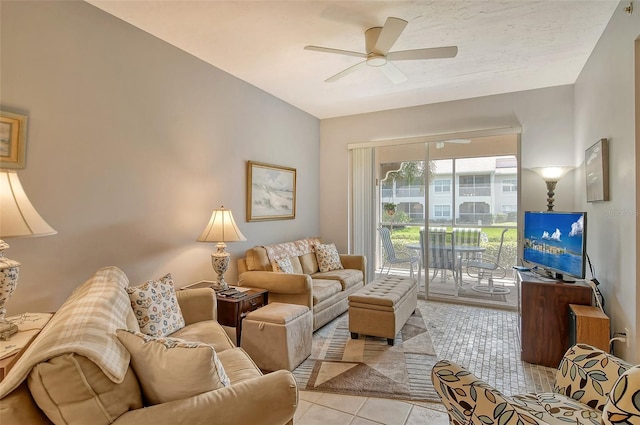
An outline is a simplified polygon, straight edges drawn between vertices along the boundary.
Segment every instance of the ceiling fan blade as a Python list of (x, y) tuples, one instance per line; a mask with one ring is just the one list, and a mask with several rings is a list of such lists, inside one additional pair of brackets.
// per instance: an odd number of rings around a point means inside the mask
[(446, 46), (448, 47), (429, 48), (409, 50), (403, 51), (391, 52), (387, 54), (387, 60), (413, 60), (428, 59), (451, 58), (455, 57), (458, 52), (457, 46)]
[(402, 19), (392, 17), (388, 17), (378, 37), (378, 39), (375, 45), (375, 51), (384, 55), (386, 55), (397, 40), (406, 26), (408, 22)]
[(404, 82), (408, 79), (404, 73), (396, 66), (392, 62), (388, 62), (383, 66), (379, 67), (381, 70), (390, 81), (395, 84), (399, 84)]
[(363, 67), (366, 66), (366, 61), (362, 61), (340, 72), (325, 80), (325, 82), (334, 82)]
[(365, 58), (368, 56), (363, 53), (351, 51), (329, 48), (309, 45), (304, 47), (305, 50), (317, 51), (320, 52), (337, 54)]

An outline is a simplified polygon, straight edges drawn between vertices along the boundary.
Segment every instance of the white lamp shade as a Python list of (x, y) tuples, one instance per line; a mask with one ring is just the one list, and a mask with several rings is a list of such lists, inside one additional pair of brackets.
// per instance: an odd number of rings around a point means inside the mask
[(563, 177), (571, 170), (575, 167), (569, 166), (551, 166), (547, 167), (537, 167), (531, 169), (538, 174), (546, 181), (553, 181), (557, 182)]
[(57, 233), (37, 212), (27, 197), (22, 187), (16, 172), (8, 170), (0, 170), (0, 237), (41, 236), (56, 234)]
[(201, 242), (225, 242), (246, 241), (246, 239), (239, 229), (235, 222), (231, 211), (223, 208), (215, 209), (208, 224), (200, 236), (197, 240)]

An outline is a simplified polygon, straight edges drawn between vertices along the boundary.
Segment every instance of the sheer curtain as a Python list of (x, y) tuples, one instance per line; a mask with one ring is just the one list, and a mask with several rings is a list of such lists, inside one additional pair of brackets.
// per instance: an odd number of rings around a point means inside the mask
[(366, 256), (367, 262), (367, 280), (372, 280), (375, 276), (376, 234), (376, 188), (375, 165), (375, 148), (366, 147), (351, 149), (350, 222), (350, 247), (352, 253)]

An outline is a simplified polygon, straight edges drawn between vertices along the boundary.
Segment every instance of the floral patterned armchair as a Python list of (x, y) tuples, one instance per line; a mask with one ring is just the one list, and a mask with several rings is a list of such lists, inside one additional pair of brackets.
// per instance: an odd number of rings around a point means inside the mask
[(439, 362), (433, 367), (431, 376), (434, 386), (447, 410), (452, 424), (457, 425), (476, 424), (480, 425), (575, 424), (595, 425), (610, 424), (640, 425), (640, 365), (634, 367), (618, 358), (588, 345), (579, 344), (570, 348), (565, 354), (558, 368), (553, 392), (510, 396), (506, 396), (459, 365), (445, 360)]

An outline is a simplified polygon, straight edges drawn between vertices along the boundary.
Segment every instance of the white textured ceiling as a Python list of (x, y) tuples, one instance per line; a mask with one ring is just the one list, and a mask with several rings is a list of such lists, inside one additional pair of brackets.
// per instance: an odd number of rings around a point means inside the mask
[[(467, 1), (206, 1), (181, 0), (165, 1), (110, 0), (87, 0), (93, 5), (319, 118), (326, 118), (574, 83), (619, 2), (608, 0), (584, 1), (580, 0), (508, 1), (475, 0)], [(382, 26), (388, 16), (403, 18), (409, 23), (391, 51), (454, 45), (460, 47), (457, 57), (450, 59), (404, 61), (395, 63), (410, 79), (395, 86), (373, 67), (366, 67), (336, 82), (324, 83), (325, 79), (362, 59), (304, 50), (307, 44), (364, 52), (364, 31), (370, 27)]]

